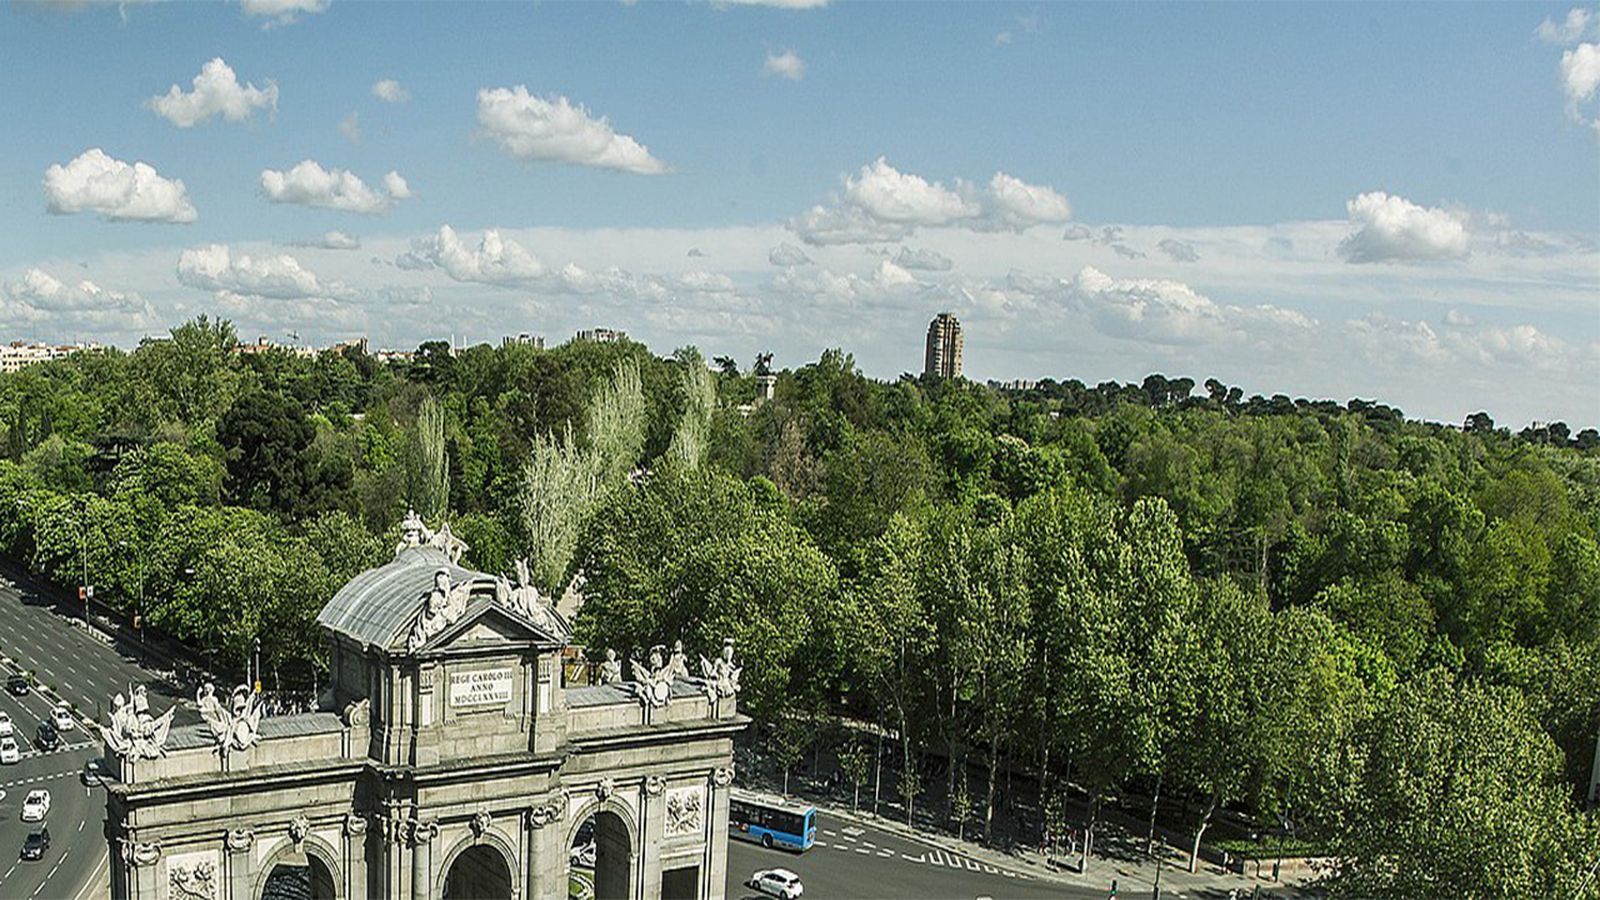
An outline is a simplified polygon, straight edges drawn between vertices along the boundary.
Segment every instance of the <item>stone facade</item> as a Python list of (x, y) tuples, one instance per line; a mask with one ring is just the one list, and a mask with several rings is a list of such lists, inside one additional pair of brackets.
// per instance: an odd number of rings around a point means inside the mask
[[(585, 820), (595, 816), (596, 896), (646, 899), (666, 896), (723, 897), (733, 736), (747, 724), (734, 702), (696, 680), (674, 679), (665, 705), (641, 702), (639, 685), (567, 686), (561, 682), (565, 628), (536, 626), (525, 605), (508, 601), (503, 579), (463, 570), (437, 547), (401, 544), (394, 562), (356, 577), (318, 617), (329, 634), (332, 685), (319, 712), (261, 719), (254, 745), (223, 751), (207, 725), (174, 728), (156, 758), (106, 751), (119, 781), (108, 787), (106, 835), (111, 845), (113, 896), (139, 900), (252, 900), (265, 896), (280, 864), (308, 869), (314, 898), (566, 898), (570, 848)], [(441, 616), (442, 602), (429, 607), (429, 590), (447, 572), (455, 616), (418, 647), (411, 639), (420, 618)]]

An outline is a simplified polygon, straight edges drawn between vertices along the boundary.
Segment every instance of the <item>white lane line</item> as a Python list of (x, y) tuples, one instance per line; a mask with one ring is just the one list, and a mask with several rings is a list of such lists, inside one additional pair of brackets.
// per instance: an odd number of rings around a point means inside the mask
[(871, 851), (863, 848), (855, 848), (855, 852), (865, 855), (871, 855)]

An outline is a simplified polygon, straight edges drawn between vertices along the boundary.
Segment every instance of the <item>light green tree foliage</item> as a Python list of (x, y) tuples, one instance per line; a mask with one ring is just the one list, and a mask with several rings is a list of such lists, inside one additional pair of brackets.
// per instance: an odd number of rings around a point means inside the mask
[(712, 420), (717, 408), (717, 394), (715, 378), (699, 353), (692, 349), (679, 352), (685, 408), (671, 439), (667, 455), (674, 463), (692, 469), (698, 468), (705, 460), (710, 443)]
[(446, 515), (449, 496), (449, 472), (445, 430), (445, 414), (438, 401), (430, 394), (425, 394), (418, 407), (415, 426), (415, 454), (411, 475), (410, 498), (414, 509), (427, 521), (438, 521)]
[(639, 367), (632, 359), (624, 359), (616, 365), (607, 384), (591, 401), (586, 413), (587, 448), (591, 466), (599, 486), (608, 487), (621, 484), (642, 460), (645, 444), (648, 417)]
[(145, 447), (135, 447), (118, 461), (110, 476), (110, 493), (120, 498), (146, 497), (168, 510), (184, 505), (215, 505), (219, 499), (224, 472), (222, 466), (212, 457), (192, 453), (172, 442), (157, 442)]
[(714, 470), (686, 471), (668, 466), (638, 486), (627, 485), (599, 507), (576, 562), (585, 574), (585, 604), (576, 624), (580, 639), (590, 647), (646, 652), (651, 645), (681, 639), (690, 653), (711, 657), (732, 636), (744, 667), (740, 706), (770, 721), (788, 709), (816, 673), (800, 651), (810, 643), (815, 624), (837, 600), (837, 579), (833, 567), (790, 520), (787, 508), (752, 490), (749, 484)]
[(1341, 861), (1327, 885), (1331, 897), (1377, 900), (1444, 897), (1478, 900), (1531, 897), (1600, 897), (1600, 887), (1592, 878), (1581, 894), (1577, 890), (1596, 857), (1600, 828), (1575, 810), (1560, 776), (1560, 755), (1515, 691), (1455, 680), (1450, 674), (1436, 669), (1400, 687), (1378, 713), (1365, 722), (1356, 782), (1334, 846)]

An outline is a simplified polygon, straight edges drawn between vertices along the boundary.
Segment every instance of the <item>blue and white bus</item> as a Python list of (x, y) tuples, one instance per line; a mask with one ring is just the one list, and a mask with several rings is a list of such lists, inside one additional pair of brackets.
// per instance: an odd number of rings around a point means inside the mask
[(767, 848), (780, 847), (800, 852), (810, 849), (816, 839), (815, 807), (792, 803), (735, 789), (730, 798), (730, 836), (757, 843)]

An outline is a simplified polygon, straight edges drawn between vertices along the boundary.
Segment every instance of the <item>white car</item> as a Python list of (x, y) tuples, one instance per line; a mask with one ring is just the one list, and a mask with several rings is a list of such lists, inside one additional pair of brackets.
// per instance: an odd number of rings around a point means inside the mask
[(6, 713), (0, 710), (0, 737), (11, 736), (14, 734), (14, 724), (12, 718)]
[(14, 764), (20, 762), (20, 751), (17, 743), (13, 737), (4, 737), (0, 739), (0, 764)]
[(40, 822), (45, 819), (50, 809), (51, 799), (48, 790), (36, 789), (28, 793), (22, 806), (21, 819), (25, 822)]
[(569, 854), (569, 861), (572, 866), (593, 869), (596, 864), (597, 850), (595, 842), (590, 842), (584, 845), (572, 847)]
[(785, 900), (795, 900), (803, 894), (804, 889), (798, 874), (785, 869), (778, 868), (755, 872), (747, 883), (747, 886), (765, 894)]
[(59, 732), (66, 732), (75, 730), (76, 724), (71, 712), (66, 706), (56, 706), (51, 713), (51, 721)]

